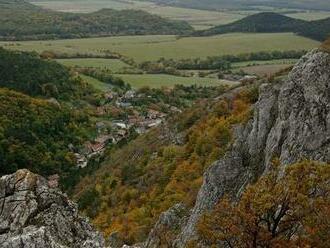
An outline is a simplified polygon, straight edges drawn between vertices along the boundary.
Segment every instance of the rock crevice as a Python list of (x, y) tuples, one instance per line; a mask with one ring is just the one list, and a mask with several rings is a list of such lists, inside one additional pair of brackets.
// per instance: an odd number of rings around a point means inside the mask
[(18, 170), (15, 174), (4, 176), (0, 178), (0, 204), (1, 208), (0, 221), (0, 247), (7, 248), (19, 247), (30, 248), (39, 248), (50, 247), (54, 248), (75, 247), (84, 247), (95, 248), (104, 247), (104, 242), (102, 237), (98, 232), (94, 231), (92, 227), (85, 218), (80, 217), (78, 214), (77, 206), (72, 202), (62, 193), (57, 189), (48, 187), (48, 181), (42, 177), (34, 174), (27, 170)]

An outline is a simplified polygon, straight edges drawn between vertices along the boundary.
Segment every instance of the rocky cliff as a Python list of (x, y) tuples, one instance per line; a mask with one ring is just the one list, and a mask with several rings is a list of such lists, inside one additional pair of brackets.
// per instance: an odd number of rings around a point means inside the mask
[(212, 209), (224, 194), (229, 194), (237, 198), (247, 185), (252, 182), (266, 171), (274, 157), (279, 159), (284, 168), (285, 166), (303, 159), (317, 160), (326, 162), (330, 162), (330, 54), (315, 50), (303, 57), (294, 68), (287, 81), (281, 84), (265, 84), (260, 87), (260, 97), (254, 108), (254, 117), (247, 125), (236, 127), (236, 142), (226, 156), (212, 165), (205, 173), (203, 185), (200, 189), (196, 203), (188, 220), (184, 225), (181, 233), (176, 241), (177, 247), (182, 247), (189, 240), (195, 237), (195, 226), (200, 216), (206, 211)]
[(104, 243), (103, 239), (98, 232), (94, 231), (88, 221), (78, 215), (77, 206), (56, 188), (56, 183), (47, 180), (26, 170), (18, 170), (15, 174), (4, 176), (0, 178), (0, 247), (5, 248), (24, 248), (55, 248), (76, 247), (93, 248), (104, 247)]
[[(286, 81), (281, 83), (261, 85), (259, 99), (254, 108), (254, 116), (247, 124), (236, 126), (235, 131), (235, 142), (229, 152), (220, 160), (216, 162), (205, 172), (203, 184), (198, 194), (197, 200), (195, 205), (186, 221), (183, 221), (182, 228), (174, 243), (176, 247), (184, 247), (188, 241), (196, 238), (195, 227), (201, 215), (214, 207), (217, 202), (227, 193), (234, 198), (238, 198), (248, 184), (255, 181), (261, 175), (267, 171), (273, 158), (278, 158), (283, 167), (303, 159), (315, 160), (329, 162), (330, 158), (330, 54), (318, 50), (314, 50), (302, 58), (296, 65)], [(158, 236), (152, 231), (151, 237)], [(149, 236), (148, 243), (152, 243)]]

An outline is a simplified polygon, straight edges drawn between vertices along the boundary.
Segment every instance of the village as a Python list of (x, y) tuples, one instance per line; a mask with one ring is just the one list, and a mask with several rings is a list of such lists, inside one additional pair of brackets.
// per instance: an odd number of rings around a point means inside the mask
[[(85, 142), (82, 149), (75, 153), (78, 168), (84, 168), (87, 166), (90, 159), (96, 156), (102, 155), (109, 145), (115, 145), (128, 138), (133, 134), (136, 135), (140, 135), (145, 133), (152, 128), (156, 127), (163, 123), (166, 117), (170, 113), (181, 112), (180, 108), (166, 104), (166, 113), (154, 109), (145, 104), (145, 99), (152, 100), (152, 96), (141, 93), (138, 94), (135, 90), (127, 90), (124, 94), (119, 94), (114, 91), (107, 91), (103, 96), (105, 103), (97, 108), (95, 112), (98, 120), (95, 124), (96, 135), (93, 140)], [(114, 115), (113, 111), (122, 113), (118, 116)]]

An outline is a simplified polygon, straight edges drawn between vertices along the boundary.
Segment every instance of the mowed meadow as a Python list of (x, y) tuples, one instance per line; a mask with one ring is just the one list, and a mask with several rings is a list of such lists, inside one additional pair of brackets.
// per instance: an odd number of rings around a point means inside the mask
[(32, 3), (47, 9), (64, 12), (87, 13), (93, 12), (104, 8), (108, 8), (120, 10), (125, 9), (133, 9), (146, 11), (150, 13), (174, 20), (179, 20), (186, 21), (198, 30), (205, 29), (218, 25), (225, 24), (241, 19), (249, 15), (264, 11), (270, 11), (283, 14), (292, 17), (305, 20), (316, 20), (326, 18), (330, 16), (330, 12), (326, 11), (306, 11), (305, 9), (299, 10), (297, 9), (293, 11), (290, 9), (258, 6), (253, 10), (225, 9), (211, 10), (177, 7), (162, 5), (158, 5), (152, 2), (147, 1), (127, 0), (124, 1), (120, 0), (95, 0), (91, 1), (81, 0), (53, 0), (49, 1), (39, 0), (37, 1), (32, 1)]
[(0, 42), (0, 46), (10, 49), (26, 51), (33, 51), (37, 52), (52, 51), (60, 53), (75, 54), (105, 55), (108, 52), (115, 52), (134, 59), (136, 62), (153, 61), (162, 58), (173, 59), (196, 58), (204, 58), (210, 56), (217, 56), (231, 54), (236, 54), (277, 50), (281, 51), (310, 49), (319, 46), (319, 42), (290, 33), (262, 33), (256, 34), (235, 33), (231, 34), (220, 35), (209, 37), (191, 37), (179, 38), (175, 36), (169, 35), (135, 36), (107, 37), (97, 38), (38, 41), (8, 42)]
[[(188, 86), (192, 85), (212, 87), (225, 86), (231, 88), (239, 85), (239, 82), (230, 81), (213, 78), (187, 77), (183, 77), (171, 75), (163, 74), (115, 74), (113, 75), (124, 80), (125, 82), (131, 84), (132, 88), (137, 89), (145, 87), (156, 88), (160, 88), (164, 87), (167, 88), (171, 88), (177, 85), (181, 85)], [(79, 76), (88, 83), (98, 90), (104, 91), (108, 91), (111, 89), (111, 85), (102, 82), (92, 77), (81, 75)]]
[(97, 68), (109, 70), (114, 73), (119, 72), (124, 69), (130, 67), (130, 66), (118, 59), (114, 59), (94, 58), (71, 58), (69, 59), (58, 59), (56, 60), (57, 62), (69, 67), (74, 67), (93, 68)]

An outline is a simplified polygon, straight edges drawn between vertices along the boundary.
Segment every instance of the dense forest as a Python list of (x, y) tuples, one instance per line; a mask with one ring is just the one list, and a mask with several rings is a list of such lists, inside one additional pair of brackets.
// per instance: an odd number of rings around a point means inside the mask
[(8, 51), (0, 48), (0, 171), (1, 175), (12, 173), (21, 168), (25, 168), (45, 176), (57, 173), (61, 175), (63, 187), (68, 187), (73, 184), (78, 172), (74, 152), (80, 147), (87, 138), (91, 124), (89, 115), (81, 108), (73, 108), (72, 103), (78, 106), (78, 102), (84, 102), (86, 96), (95, 94), (95, 90), (89, 86), (63, 66), (55, 62), (43, 60), (33, 53)]
[(263, 61), (281, 59), (298, 59), (304, 55), (307, 51), (302, 50), (300, 51), (281, 51), (261, 52), (249, 53), (234, 55), (229, 55), (215, 56), (204, 58), (183, 59), (179, 60), (169, 59), (162, 58), (155, 62), (151, 61), (147, 61), (139, 64), (139, 68), (150, 73), (165, 73), (172, 74), (179, 73), (175, 70), (220, 70), (224, 71), (228, 70), (232, 68), (231, 64), (236, 62), (257, 61)]
[(83, 94), (85, 90), (88, 91), (88, 86), (76, 77), (65, 67), (53, 61), (41, 60), (37, 54), (25, 52), (16, 52), (10, 51), (0, 48), (0, 87), (4, 87), (24, 93), (33, 96), (51, 97), (68, 100)]
[(34, 172), (44, 175), (50, 175), (56, 173), (62, 174), (64, 180), (77, 173), (76, 161), (72, 151), (68, 149), (69, 144), (76, 146), (81, 145), (84, 136), (82, 126), (88, 124), (88, 117), (81, 112), (73, 111), (63, 105), (59, 106), (56, 104), (45, 100), (33, 98), (26, 95), (9, 90), (0, 88), (0, 175), (12, 173), (21, 168), (26, 168)]
[(68, 38), (76, 38), (102, 36), (129, 35), (162, 34), (175, 34), (180, 35), (189, 33), (194, 30), (188, 23), (180, 21), (173, 21), (156, 16), (143, 11), (133, 10), (124, 10), (120, 11), (109, 9), (105, 9), (92, 13), (83, 14), (65, 13), (51, 11), (42, 9), (22, 0), (0, 0), (0, 40), (32, 40), (45, 39)]
[(292, 18), (282, 15), (270, 12), (265, 12), (252, 15), (227, 25), (222, 25), (203, 31), (198, 31), (194, 33), (197, 36), (208, 36), (236, 32), (250, 32), (254, 33), (281, 32), (292, 32), (302, 36), (306, 37), (320, 41), (327, 39), (330, 34), (330, 18), (314, 21), (305, 21)]

